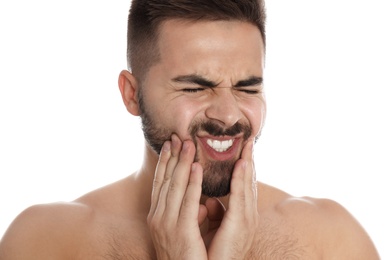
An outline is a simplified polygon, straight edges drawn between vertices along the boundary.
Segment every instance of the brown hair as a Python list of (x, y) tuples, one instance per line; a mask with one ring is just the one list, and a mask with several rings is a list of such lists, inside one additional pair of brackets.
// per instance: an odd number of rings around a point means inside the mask
[(265, 10), (263, 0), (132, 0), (128, 21), (127, 52), (127, 59), (129, 68), (131, 68), (133, 73), (138, 79), (142, 81), (149, 68), (159, 60), (159, 55), (156, 43), (158, 39), (158, 27), (164, 21), (170, 19), (181, 19), (193, 21), (202, 20), (210, 21), (223, 20), (236, 20), (248, 22), (257, 26), (260, 32), (265, 46)]

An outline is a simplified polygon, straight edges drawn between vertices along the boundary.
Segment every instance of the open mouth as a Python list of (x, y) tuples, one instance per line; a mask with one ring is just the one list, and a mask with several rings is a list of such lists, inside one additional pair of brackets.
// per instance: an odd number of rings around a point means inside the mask
[(219, 140), (207, 139), (206, 144), (213, 149), (218, 152), (223, 152), (227, 151), (231, 146), (232, 148), (233, 142), (234, 144), (234, 139), (227, 140), (221, 141)]
[(241, 145), (242, 141), (242, 137), (222, 136), (223, 137), (211, 136), (205, 137), (198, 137), (199, 142), (201, 145), (201, 155), (205, 159), (207, 158), (212, 160), (221, 161), (234, 159), (239, 156), (239, 149)]

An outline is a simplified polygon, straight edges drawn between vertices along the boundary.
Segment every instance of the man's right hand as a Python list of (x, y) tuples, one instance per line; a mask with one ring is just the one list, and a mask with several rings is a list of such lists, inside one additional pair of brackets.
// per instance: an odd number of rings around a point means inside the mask
[(203, 205), (199, 204), (201, 193), (202, 176), (203, 172), (201, 165), (197, 163), (193, 163), (196, 149), (194, 143), (188, 140), (181, 142), (177, 136), (173, 134), (172, 141), (166, 141), (161, 151), (159, 161), (156, 169), (151, 200), (151, 207), (148, 216), (148, 224), (158, 259), (207, 259), (207, 251), (200, 232), (198, 219), (200, 215), (207, 215), (206, 210)]

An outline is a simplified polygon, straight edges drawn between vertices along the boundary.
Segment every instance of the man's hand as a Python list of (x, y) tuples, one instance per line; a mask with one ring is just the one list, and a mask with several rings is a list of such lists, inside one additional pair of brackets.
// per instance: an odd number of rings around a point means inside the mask
[(172, 140), (165, 143), (162, 149), (154, 178), (150, 212), (147, 218), (150, 231), (158, 259), (207, 259), (207, 252), (199, 228), (198, 217), (203, 219), (206, 212), (204, 206), (199, 204), (201, 193), (201, 187), (203, 170), (198, 163), (193, 163), (195, 154), (195, 147), (192, 141), (185, 141), (182, 143), (176, 135), (172, 135)]
[[(232, 177), (231, 186), (231, 191), (229, 199), (228, 209), (224, 213), (218, 200), (206, 202), (206, 206), (208, 210), (209, 222), (214, 224), (214, 230), (215, 234), (208, 248), (208, 259), (243, 259), (250, 258), (250, 252), (254, 241), (259, 219), (257, 208), (257, 189), (255, 171), (252, 158), (253, 140), (249, 140), (245, 146), (242, 152), (241, 158), (236, 162)], [(219, 221), (223, 212), (223, 218), (219, 226)]]

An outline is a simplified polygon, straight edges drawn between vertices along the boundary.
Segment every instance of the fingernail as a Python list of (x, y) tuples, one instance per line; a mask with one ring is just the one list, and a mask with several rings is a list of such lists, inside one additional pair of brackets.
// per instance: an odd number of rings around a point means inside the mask
[(196, 164), (194, 163), (192, 163), (191, 168), (191, 172), (195, 172), (196, 168)]
[(190, 141), (187, 140), (183, 142), (183, 150), (188, 151), (190, 147)]
[(167, 142), (164, 142), (162, 149), (164, 152), (169, 152), (171, 147), (171, 142), (169, 141), (165, 141)]
[(179, 139), (177, 135), (173, 134), (171, 138), (173, 147), (176, 147), (179, 143)]

